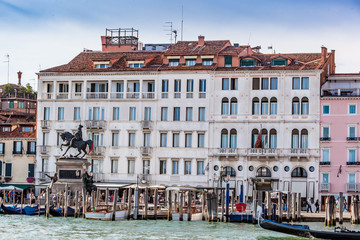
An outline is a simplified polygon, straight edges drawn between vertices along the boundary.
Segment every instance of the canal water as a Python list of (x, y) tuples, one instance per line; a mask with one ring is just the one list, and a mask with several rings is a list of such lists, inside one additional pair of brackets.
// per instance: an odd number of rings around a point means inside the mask
[[(71, 239), (109, 239), (113, 240), (120, 239), (247, 239), (266, 240), (285, 239), (289, 240), (294, 239), (303, 239), (297, 237), (275, 232), (265, 230), (256, 225), (235, 223), (219, 223), (197, 222), (178, 222), (162, 220), (149, 220), (105, 222), (106, 221), (95, 221), (78, 218), (52, 218), (46, 219), (42, 216), (22, 216), (0, 215), (0, 239), (60, 239), (64, 240)], [(323, 227), (323, 223), (308, 223), (312, 228), (317, 229), (331, 230), (332, 229)], [(360, 229), (357, 227), (346, 225), (352, 229)]]

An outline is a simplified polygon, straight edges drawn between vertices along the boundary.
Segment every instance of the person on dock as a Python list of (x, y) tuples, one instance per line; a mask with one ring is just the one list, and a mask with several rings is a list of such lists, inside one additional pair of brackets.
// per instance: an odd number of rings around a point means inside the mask
[(346, 199), (344, 199), (343, 210), (344, 212), (348, 212), (347, 203)]
[(315, 207), (316, 207), (315, 213), (319, 213), (319, 208), (320, 206), (318, 198), (315, 203)]
[(309, 212), (309, 209), (312, 214), (312, 210), (311, 203), (312, 205), (311, 198), (308, 198), (307, 205), (307, 212)]

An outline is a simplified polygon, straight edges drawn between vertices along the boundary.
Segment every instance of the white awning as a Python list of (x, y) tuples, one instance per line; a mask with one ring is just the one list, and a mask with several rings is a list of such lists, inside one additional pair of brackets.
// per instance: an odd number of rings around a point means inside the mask
[(107, 188), (112, 189), (116, 189), (130, 185), (126, 183), (94, 183), (95, 186), (99, 189), (105, 189)]
[(306, 197), (307, 187), (307, 182), (305, 181), (292, 181), (291, 192), (297, 193), (301, 193), (301, 197)]

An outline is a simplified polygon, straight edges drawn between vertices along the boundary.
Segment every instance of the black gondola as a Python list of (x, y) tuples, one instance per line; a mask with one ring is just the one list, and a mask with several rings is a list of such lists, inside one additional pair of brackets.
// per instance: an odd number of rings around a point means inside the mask
[(356, 231), (351, 231), (344, 228), (335, 228), (334, 232), (326, 231), (311, 230), (308, 225), (296, 225), (280, 223), (264, 219), (259, 219), (259, 225), (263, 228), (269, 230), (275, 231), (298, 236), (312, 238), (312, 237), (326, 239), (360, 239), (360, 232)]
[[(55, 208), (52, 206), (50, 206), (49, 211), (50, 214), (55, 217), (60, 217), (64, 216), (64, 210), (61, 208)], [(73, 217), (75, 212), (75, 210), (73, 208), (69, 207), (68, 208), (67, 216), (69, 217)]]
[(21, 211), (21, 209), (17, 207), (7, 207), (2, 204), (4, 203), (1, 203), (1, 208), (5, 214), (10, 214), (15, 215), (15, 214), (19, 215), (17, 214), (22, 214)]

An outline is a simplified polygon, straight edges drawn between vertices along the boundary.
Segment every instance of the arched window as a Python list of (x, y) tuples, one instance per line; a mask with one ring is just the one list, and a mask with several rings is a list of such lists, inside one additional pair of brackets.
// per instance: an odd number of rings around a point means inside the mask
[(294, 99), (293, 97), (292, 104), (292, 114), (295, 115), (299, 115), (300, 111), (299, 110), (299, 98), (295, 97)]
[(301, 167), (298, 167), (294, 169), (291, 174), (291, 177), (294, 177), (307, 178), (307, 173), (305, 169)]
[(254, 148), (255, 148), (255, 144), (258, 137), (259, 132), (258, 129), (254, 129), (252, 130), (251, 143), (251, 147)]
[(303, 149), (307, 149), (308, 147), (308, 133), (307, 129), (302, 129), (301, 132), (301, 148)]
[(227, 129), (223, 129), (221, 132), (221, 148), (228, 148), (228, 131)]
[(228, 98), (223, 98), (222, 101), (222, 105), (221, 114), (224, 115), (228, 115), (229, 113), (229, 102)]
[(231, 129), (230, 132), (230, 148), (237, 148), (237, 133), (236, 129)]
[(268, 148), (268, 133), (267, 129), (262, 129), (261, 132), (261, 138), (262, 148)]
[(223, 176), (226, 176), (230, 175), (230, 177), (236, 177), (236, 171), (231, 166), (228, 166), (224, 167), (223, 173), (222, 171)]
[(270, 132), (270, 148), (277, 148), (277, 131), (275, 129), (271, 129)]
[(301, 114), (304, 115), (308, 115), (309, 113), (309, 102), (307, 97), (303, 97), (301, 101)]
[(298, 129), (293, 129), (292, 132), (292, 145), (291, 145), (293, 149), (298, 148), (299, 148), (299, 133)]
[(260, 167), (256, 172), (256, 177), (271, 177), (271, 170), (270, 172), (269, 168), (265, 167)]
[(270, 100), (270, 115), (276, 115), (277, 113), (277, 99), (274, 97), (273, 96)]
[(261, 115), (268, 115), (268, 107), (269, 109), (268, 104), (268, 99), (264, 97), (263, 99), (262, 97), (261, 104)]
[(237, 99), (235, 98), (231, 98), (230, 105), (230, 114), (233, 115), (237, 115)]
[(260, 113), (259, 103), (259, 99), (255, 97), (254, 99), (253, 97), (252, 106), (252, 114), (255, 115), (259, 115)]

